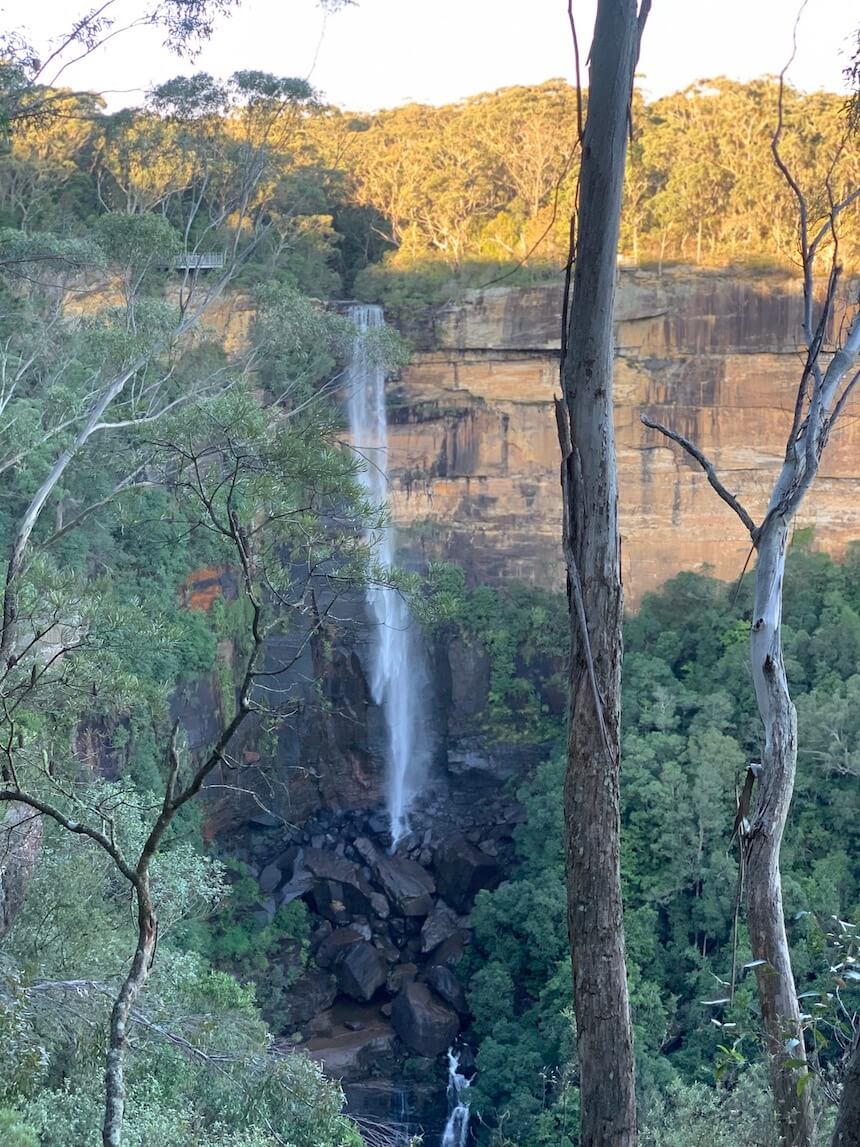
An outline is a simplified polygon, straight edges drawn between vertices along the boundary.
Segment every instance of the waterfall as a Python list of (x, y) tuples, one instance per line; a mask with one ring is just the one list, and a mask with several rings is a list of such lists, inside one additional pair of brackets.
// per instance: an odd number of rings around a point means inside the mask
[(441, 1147), (466, 1147), (468, 1138), (469, 1116), (469, 1107), (460, 1097), (469, 1089), (469, 1081), (459, 1071), (459, 1058), (452, 1049), (448, 1049), (449, 1077), (447, 1092), (449, 1113), (441, 1141)]
[[(371, 689), (374, 701), (383, 709), (387, 738), (387, 806), (391, 824), (392, 851), (408, 830), (409, 809), (423, 782), (429, 759), (425, 700), (429, 691), (429, 677), (421, 639), (402, 594), (384, 585), (372, 585), (367, 592), (368, 603), (375, 630), (371, 674)], [(357, 330), (346, 380), (348, 418), (353, 445), (367, 463), (362, 480), (371, 501), (378, 505), (387, 501), (388, 440), (384, 382), (385, 370), (367, 332), (383, 326), (382, 310), (376, 306), (353, 305), (348, 313)], [(378, 562), (385, 567), (393, 566), (396, 549), (396, 530), (389, 525), (373, 532), (371, 538)]]

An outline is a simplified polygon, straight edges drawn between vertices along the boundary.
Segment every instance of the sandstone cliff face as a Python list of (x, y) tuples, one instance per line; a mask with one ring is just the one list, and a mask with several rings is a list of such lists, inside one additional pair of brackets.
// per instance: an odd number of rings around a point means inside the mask
[[(620, 479), (624, 577), (629, 604), (681, 570), (707, 570), (726, 579), (739, 575), (750, 545), (741, 525), (709, 487), (703, 471), (639, 422), (645, 412), (701, 444), (727, 484), (759, 519), (782, 456), (801, 362), (797, 344), (800, 301), (797, 283), (785, 277), (737, 278), (726, 273), (622, 271), (617, 308), (616, 422)], [(393, 514), (413, 554), (461, 562), (476, 580), (516, 579), (560, 587), (563, 577), (559, 540), (558, 448), (551, 401), (557, 388), (560, 288), (494, 288), (470, 294), (463, 302), (429, 312), (421, 325), (405, 330), (417, 348), (411, 364), (388, 389)], [(822, 472), (797, 525), (815, 527), (815, 544), (837, 555), (860, 534), (859, 422), (850, 410), (832, 438)]]

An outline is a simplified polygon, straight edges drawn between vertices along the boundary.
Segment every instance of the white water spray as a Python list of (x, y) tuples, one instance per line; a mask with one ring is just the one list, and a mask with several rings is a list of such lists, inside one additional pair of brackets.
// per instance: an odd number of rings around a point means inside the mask
[(447, 1091), (449, 1114), (441, 1142), (441, 1147), (467, 1147), (469, 1121), (469, 1105), (462, 1101), (462, 1097), (469, 1087), (469, 1081), (459, 1071), (459, 1058), (452, 1049), (448, 1049), (449, 1079)]
[[(371, 681), (373, 700), (382, 708), (387, 728), (387, 804), (390, 820), (393, 850), (407, 831), (410, 807), (423, 782), (429, 760), (425, 703), (429, 679), (421, 642), (403, 596), (391, 587), (376, 584), (368, 590), (368, 604), (376, 629)], [(362, 480), (370, 498), (377, 506), (387, 500), (388, 439), (384, 384), (386, 371), (364, 336), (368, 330), (383, 326), (382, 310), (376, 306), (352, 305), (349, 316), (358, 329), (346, 380), (348, 417), (353, 446), (367, 460)], [(377, 559), (385, 568), (393, 565), (396, 547), (396, 530), (389, 525), (373, 533)]]

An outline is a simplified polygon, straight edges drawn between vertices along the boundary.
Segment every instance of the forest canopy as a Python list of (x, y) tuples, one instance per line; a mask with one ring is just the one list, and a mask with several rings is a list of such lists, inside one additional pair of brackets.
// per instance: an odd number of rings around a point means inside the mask
[[(0, 222), (15, 228), (79, 232), (102, 212), (158, 213), (173, 221), (186, 244), (200, 237), (179, 225), (178, 208), (205, 185), (207, 198), (217, 198), (237, 156), (267, 148), (268, 169), (250, 204), (270, 225), (252, 260), (317, 296), (343, 289), (382, 299), (406, 273), (439, 291), (454, 273), (473, 286), (489, 280), (498, 265), (525, 275), (555, 273), (567, 258), (570, 217), (578, 175), (576, 90), (561, 80), (485, 93), (442, 108), (413, 104), (365, 116), (328, 107), (307, 83), (240, 71), (223, 83), (203, 73), (170, 81), (151, 91), (144, 107), (108, 114), (97, 96), (58, 92), (50, 118), (36, 116), (17, 123), (0, 162)], [(795, 200), (773, 165), (770, 145), (777, 118), (778, 82), (767, 78), (744, 84), (717, 77), (648, 104), (637, 94), (627, 166), (620, 257), (639, 263), (681, 262), (762, 266), (791, 263), (798, 245)], [(800, 174), (815, 218), (828, 213), (827, 187), (837, 200), (860, 179), (860, 146), (842, 96), (785, 89), (785, 158)], [(860, 243), (860, 204), (856, 200), (843, 214), (841, 238), (843, 261), (855, 263)]]

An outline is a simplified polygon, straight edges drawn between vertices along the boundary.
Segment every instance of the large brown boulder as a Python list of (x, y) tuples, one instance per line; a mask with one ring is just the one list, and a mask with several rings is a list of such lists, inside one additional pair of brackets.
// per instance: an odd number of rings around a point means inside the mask
[(317, 1036), (304, 1045), (311, 1057), (322, 1065), (327, 1075), (338, 1079), (365, 1078), (370, 1072), (379, 1071), (386, 1058), (393, 1052), (395, 1037), (391, 1025), (380, 1017), (357, 1031), (331, 1025), (328, 1034)]
[(465, 913), (471, 909), (475, 896), (480, 889), (496, 887), (501, 875), (498, 861), (471, 844), (461, 836), (449, 838), (436, 852), (434, 864), (439, 895), (458, 912)]
[(445, 1003), (424, 983), (412, 982), (405, 985), (393, 1001), (391, 1019), (394, 1030), (409, 1050), (424, 1057), (431, 1058), (441, 1054), (450, 1047), (460, 1030), (460, 1020), (455, 1010)]
[(376, 873), (386, 895), (402, 915), (412, 917), (427, 916), (433, 908), (433, 896), (436, 887), (432, 876), (418, 863), (407, 858), (395, 857), (378, 857), (376, 864)]
[(334, 960), (333, 968), (340, 990), (352, 998), (362, 1002), (370, 1001), (377, 991), (386, 982), (388, 970), (386, 963), (375, 947), (362, 939), (352, 944), (340, 948)]

